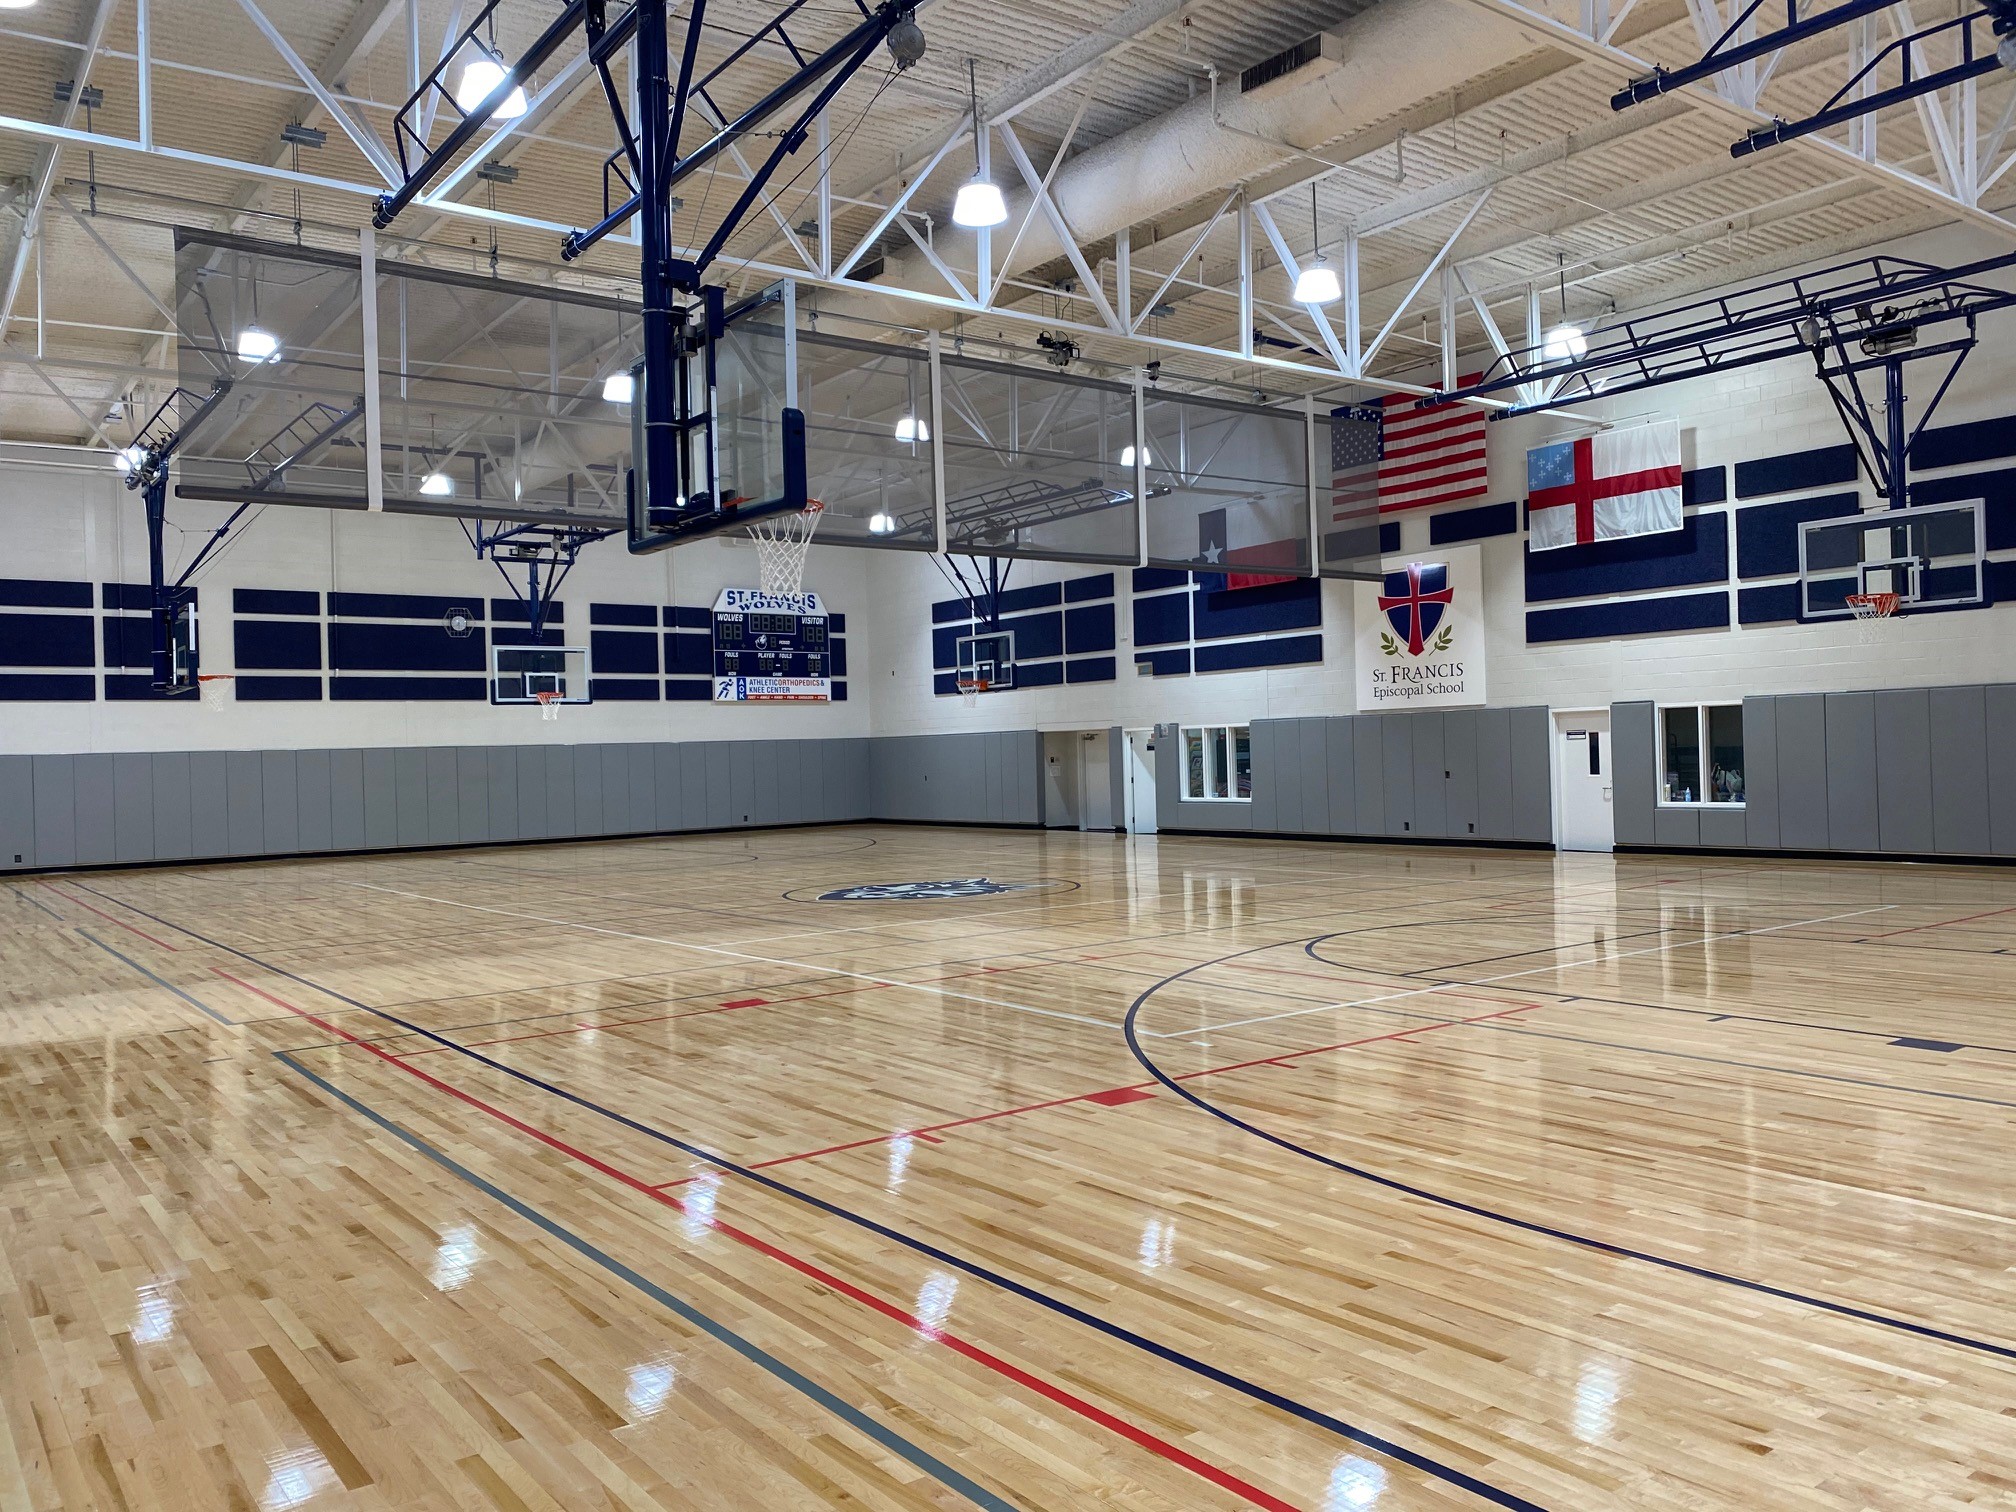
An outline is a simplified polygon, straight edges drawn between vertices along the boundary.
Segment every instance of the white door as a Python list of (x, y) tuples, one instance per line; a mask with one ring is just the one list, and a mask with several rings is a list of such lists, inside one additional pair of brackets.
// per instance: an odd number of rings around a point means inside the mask
[(1126, 731), (1127, 756), (1126, 825), (1129, 833), (1140, 835), (1155, 834), (1157, 826), (1153, 731), (1148, 728)]
[(1560, 781), (1561, 813), (1560, 845), (1563, 850), (1610, 852), (1614, 846), (1612, 758), (1608, 712), (1557, 714), (1557, 769)]
[(1079, 789), (1081, 796), (1081, 829), (1089, 831), (1112, 831), (1116, 826), (1113, 806), (1110, 740), (1107, 730), (1080, 733), (1081, 767)]

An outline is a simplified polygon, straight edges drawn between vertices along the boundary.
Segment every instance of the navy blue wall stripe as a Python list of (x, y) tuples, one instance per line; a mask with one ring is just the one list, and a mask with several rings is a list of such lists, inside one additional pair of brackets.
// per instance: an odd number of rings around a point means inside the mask
[(1001, 629), (1014, 634), (1014, 651), (1017, 662), (1058, 656), (1063, 653), (1063, 618), (1060, 611), (1002, 618)]
[(1114, 650), (1116, 643), (1115, 610), (1111, 602), (1073, 607), (1065, 611), (1065, 650), (1072, 654)]
[(1799, 619), (1801, 587), (1798, 583), (1739, 588), (1738, 593), (1738, 615), (1740, 623), (1747, 625), (1793, 621)]
[(1739, 578), (1787, 575), (1798, 571), (1799, 526), (1804, 522), (1852, 515), (1859, 510), (1859, 496), (1851, 492), (1838, 492), (1737, 509), (1737, 568)]
[(152, 643), (151, 618), (127, 615), (107, 616), (102, 625), (102, 664), (108, 668), (144, 668), (152, 670)]
[(96, 695), (94, 676), (85, 675), (0, 673), (0, 701), (15, 702), (60, 701), (92, 701)]
[(665, 697), (667, 701), (710, 701), (712, 693), (711, 676), (698, 678), (669, 678), (665, 684)]
[(1198, 673), (1320, 662), (1322, 658), (1322, 638), (1320, 634), (1277, 638), (1227, 643), (1200, 644), (1195, 647), (1195, 668)]
[(657, 701), (661, 698), (660, 682), (656, 679), (593, 676), (590, 681), (590, 698), (596, 701)]
[(321, 593), (315, 591), (275, 590), (248, 588), (238, 588), (233, 591), (233, 612), (237, 615), (268, 616), (317, 616), (320, 612)]
[[(320, 669), (322, 665), (322, 628), (319, 624), (296, 621), (269, 621), (239, 618), (233, 624), (233, 643), (236, 666), (240, 669)], [(140, 621), (142, 642), (151, 645), (151, 636), (147, 621)]]
[(689, 675), (711, 676), (713, 670), (711, 637), (707, 635), (675, 632), (663, 634), (664, 670), (668, 675)]
[(50, 580), (0, 579), (0, 605), (36, 607), (90, 609), (92, 605), (91, 586), (86, 582)]
[(1504, 502), (1433, 514), (1429, 518), (1430, 545), (1444, 545), (1486, 539), (1514, 533), (1518, 530), (1519, 514), (1516, 502)]
[(1029, 688), (1061, 685), (1064, 679), (1063, 675), (1065, 664), (1061, 661), (1050, 661), (1027, 665), (1020, 662), (1019, 654), (1014, 676), (1016, 688)]
[(1930, 470), (2016, 456), (2016, 417), (2002, 417), (1973, 422), (1928, 428), (1911, 447), (1911, 464), (1916, 469)]
[(323, 682), (319, 676), (246, 675), (241, 673), (235, 680), (234, 695), (237, 700), (253, 702), (272, 701), (320, 701), (323, 697)]
[(595, 675), (624, 673), (656, 675), (660, 672), (658, 631), (634, 631), (594, 630), (589, 634), (591, 665)]
[(1526, 616), (1526, 639), (1529, 644), (1667, 633), (1725, 627), (1730, 623), (1727, 592), (1716, 592), (1529, 611)]
[(1718, 514), (1684, 516), (1681, 529), (1534, 552), (1528, 545), (1524, 560), (1526, 602), (1534, 603), (1724, 581), (1728, 580), (1727, 516)]
[(488, 701), (489, 690), (486, 678), (337, 676), (331, 680), (330, 697), (338, 701)]
[(1188, 586), (1189, 574), (1184, 570), (1153, 567), (1133, 568), (1131, 576), (1131, 588), (1136, 593)]
[(1137, 653), (1134, 659), (1137, 664), (1145, 662), (1149, 665), (1154, 676), (1188, 675), (1192, 670), (1192, 656), (1190, 648), (1186, 645), (1178, 649)]
[(590, 603), (590, 625), (610, 625), (658, 627), (660, 614), (656, 606), (642, 604)]
[(663, 610), (663, 625), (669, 628), (712, 630), (711, 607), (669, 606)]
[(1117, 665), (1116, 658), (1109, 656), (1070, 660), (1065, 663), (1066, 681), (1071, 684), (1111, 681), (1117, 677)]
[(439, 625), (410, 625), (363, 623), (347, 621), (329, 624), (329, 663), (333, 668), (370, 671), (389, 670), (421, 671), (450, 670), (484, 670), (488, 659), (482, 635), (451, 636)]
[(1195, 596), (1194, 639), (1200, 641), (1314, 627), (1321, 624), (1321, 583), (1311, 577), (1283, 583), (1234, 590), (1204, 591)]
[[(490, 599), (489, 604), (489, 613), (491, 621), (503, 623), (530, 624), (530, 608), (526, 602), (518, 599)], [(546, 618), (551, 623), (558, 623), (565, 618), (565, 605), (563, 601), (554, 600), (547, 605)]]
[(1686, 506), (1725, 502), (1727, 495), (1727, 473), (1723, 466), (1699, 468), (1684, 471), (1682, 477), (1682, 504)]
[(1915, 505), (1980, 499), (1983, 503), (1985, 545), (1988, 550), (2016, 549), (2016, 469), (1998, 469), (1912, 483), (1910, 490), (1911, 503)]
[(483, 599), (474, 596), (457, 598), (446, 597), (331, 591), (328, 596), (330, 615), (339, 617), (354, 618), (441, 620), (452, 609), (461, 609), (480, 619), (483, 613)]
[(1113, 597), (1115, 593), (1115, 575), (1110, 572), (1064, 580), (1064, 602), (1075, 603)]
[(1854, 445), (1844, 444), (1764, 458), (1735, 464), (1736, 495), (1739, 499), (1854, 483), (1857, 476), (1858, 464)]
[(88, 616), (0, 612), (0, 665), (22, 667), (93, 667), (97, 664), (93, 619)]

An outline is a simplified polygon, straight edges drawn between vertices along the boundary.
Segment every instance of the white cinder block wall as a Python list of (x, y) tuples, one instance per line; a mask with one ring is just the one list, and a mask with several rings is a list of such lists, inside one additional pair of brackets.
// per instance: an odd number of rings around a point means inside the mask
[[(173, 750), (318, 748), (847, 737), (869, 734), (866, 667), (853, 671), (866, 646), (859, 619), (866, 602), (866, 553), (838, 549), (821, 552), (807, 576), (832, 610), (848, 615), (850, 698), (829, 705), (737, 706), (695, 702), (607, 702), (566, 708), (557, 722), (543, 722), (534, 706), (455, 702), (248, 702), (209, 712), (193, 700), (0, 703), (0, 753), (37, 754)], [(466, 598), (474, 606), (513, 595), (494, 565), (478, 560), (454, 520), (272, 506), (241, 524), (199, 576), (205, 671), (232, 671), (231, 594), (235, 587), (419, 594)], [(107, 467), (54, 468), (0, 467), (0, 577), (86, 580), (94, 584), (147, 581), (147, 541), (142, 504)], [(589, 546), (561, 588), (568, 645), (588, 645), (591, 601), (708, 606), (721, 586), (755, 586), (757, 574), (754, 549), (711, 541), (637, 558), (613, 539)], [(170, 498), (169, 563), (196, 549), (229, 508)]]
[[(1116, 567), (1117, 681), (984, 696), (974, 709), (932, 693), (931, 604), (955, 592), (926, 555), (815, 547), (806, 582), (848, 618), (850, 701), (828, 706), (744, 707), (691, 703), (608, 703), (567, 710), (558, 724), (543, 724), (531, 709), (464, 703), (265, 703), (210, 713), (184, 703), (0, 704), (0, 751), (31, 753), (846, 736), (992, 729), (1137, 727), (1160, 721), (1236, 721), (1350, 712), (1354, 706), (1349, 584), (1324, 583), (1323, 664), (1159, 679), (1135, 674), (1127, 567)], [(1521, 536), (1483, 541), (1491, 704), (1587, 707), (1622, 699), (1733, 700), (1747, 694), (1955, 684), (2016, 679), (2016, 607), (1902, 620), (1868, 643), (1851, 623), (1737, 627), (1731, 526), (1731, 629), (1527, 647)], [(234, 586), (507, 597), (496, 569), (475, 559), (454, 522), (273, 507), (249, 525), (201, 580), (211, 618), (206, 666), (229, 669), (228, 611)], [(1679, 416), (1687, 465), (1731, 467), (1742, 461), (1843, 443), (1847, 434), (1803, 358), (1582, 405), (1592, 417)], [(108, 470), (0, 467), (0, 576), (145, 581), (145, 535), (139, 502)], [(589, 601), (708, 604), (720, 586), (755, 583), (754, 553), (716, 541), (633, 559), (614, 541), (589, 548), (565, 587), (570, 643), (587, 643)], [(1981, 344), (1940, 408), (1941, 424), (2016, 414), (2016, 314), (1984, 318)], [(1478, 503), (1523, 499), (1526, 448), (1571, 431), (1561, 416), (1540, 414), (1490, 426), (1491, 489)], [(1972, 233), (1949, 230), (1887, 249), (1933, 262), (1960, 263), (1997, 250)], [(1108, 569), (1032, 562), (1014, 565), (1011, 587)], [(225, 512), (218, 506), (175, 503), (172, 514), (193, 541)], [(1429, 551), (1426, 516), (1400, 516), (1403, 553)], [(1940, 364), (1928, 361), (1911, 374), (1914, 401), (1931, 391)]]

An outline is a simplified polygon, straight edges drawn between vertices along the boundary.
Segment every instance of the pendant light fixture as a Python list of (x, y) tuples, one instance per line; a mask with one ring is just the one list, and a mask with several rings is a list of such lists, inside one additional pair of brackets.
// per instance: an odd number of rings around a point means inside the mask
[(959, 189), (951, 215), (955, 224), (968, 229), (983, 229), (1002, 224), (1007, 218), (1007, 210), (1001, 190), (985, 176), (981, 160), (981, 145), (984, 128), (977, 103), (976, 61), (969, 57), (969, 97), (971, 101), (976, 165), (974, 177)]
[(1339, 279), (1322, 254), (1318, 224), (1316, 183), (1311, 181), (1312, 245), (1314, 260), (1303, 268), (1297, 278), (1292, 296), (1295, 301), (1307, 305), (1333, 304), (1343, 296)]

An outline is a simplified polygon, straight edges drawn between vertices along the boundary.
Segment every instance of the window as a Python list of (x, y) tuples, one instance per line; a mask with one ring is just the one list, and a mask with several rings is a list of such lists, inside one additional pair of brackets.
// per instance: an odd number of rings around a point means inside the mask
[(1188, 727), (1182, 731), (1185, 769), (1185, 799), (1192, 801), (1251, 801), (1251, 747), (1249, 727), (1241, 725)]
[(1661, 748), (1663, 760), (1659, 793), (1662, 805), (1690, 805), (1743, 804), (1745, 788), (1741, 705), (1680, 705), (1661, 709)]

